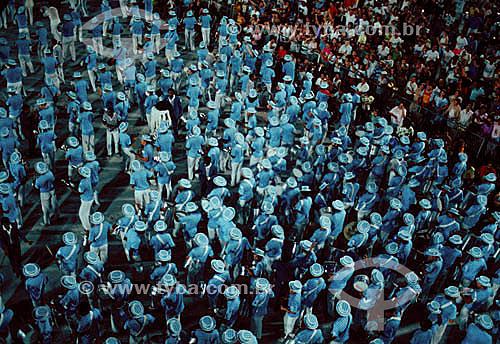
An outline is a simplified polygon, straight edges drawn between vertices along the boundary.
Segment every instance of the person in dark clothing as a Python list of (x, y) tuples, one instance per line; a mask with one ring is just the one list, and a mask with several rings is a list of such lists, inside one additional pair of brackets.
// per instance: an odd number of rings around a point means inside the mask
[(174, 89), (170, 88), (168, 91), (168, 97), (167, 99), (170, 104), (172, 107), (173, 111), (171, 115), (172, 125), (175, 137), (178, 138), (178, 121), (182, 114), (182, 106), (180, 98), (175, 93)]
[(22, 260), (20, 243), (20, 239), (27, 243), (31, 245), (33, 242), (28, 241), (22, 233), (10, 223), (8, 217), (2, 217), (0, 225), (0, 246), (4, 252), (4, 254), (8, 257), (12, 267), (13, 272), (19, 279), (22, 275)]
[(212, 163), (212, 159), (207, 155), (205, 155), (202, 162), (199, 167), (200, 183), (200, 188), (203, 196), (205, 196), (212, 190), (213, 186), (212, 180), (217, 174), (217, 166)]
[(36, 135), (33, 134), (33, 132), (36, 128), (37, 122), (31, 112), (28, 104), (24, 103), (20, 117), (21, 130), (23, 135), (27, 141), (27, 147), (26, 154), (31, 157), (36, 155), (35, 147), (36, 149)]

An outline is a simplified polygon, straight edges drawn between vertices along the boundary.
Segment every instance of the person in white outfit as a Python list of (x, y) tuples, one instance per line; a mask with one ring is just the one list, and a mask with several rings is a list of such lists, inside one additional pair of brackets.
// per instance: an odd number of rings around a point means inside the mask
[(56, 41), (60, 41), (61, 40), (61, 36), (58, 30), (58, 26), (61, 22), (59, 17), (57, 8), (52, 6), (53, 7), (43, 7), (42, 10), (43, 14), (45, 17), (49, 17), (50, 23), (50, 30), (52, 35)]
[(94, 199), (94, 194), (92, 188), (92, 184), (90, 180), (91, 172), (89, 168), (84, 166), (79, 168), (78, 171), (82, 178), (78, 187), (78, 191), (80, 195), (81, 204), (79, 210), (79, 217), (83, 227), (87, 233), (90, 229), (90, 215), (91, 207), (93, 203)]
[(29, 20), (30, 25), (33, 25), (33, 13), (34, 1), (32, 0), (25, 0), (24, 7), (27, 9)]

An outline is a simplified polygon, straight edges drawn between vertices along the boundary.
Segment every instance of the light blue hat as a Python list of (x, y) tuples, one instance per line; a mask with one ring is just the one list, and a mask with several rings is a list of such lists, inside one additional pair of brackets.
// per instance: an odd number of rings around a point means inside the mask
[(0, 183), (0, 193), (6, 195), (10, 193), (11, 192), (11, 188), (10, 184), (4, 183)]
[(403, 229), (398, 231), (398, 237), (403, 240), (408, 242), (409, 241), (411, 240), (411, 235), (409, 231), (405, 229)]
[(381, 225), (382, 223), (382, 216), (377, 212), (372, 212), (370, 215), (370, 220), (372, 224), (377, 225)]
[(79, 143), (78, 139), (76, 137), (72, 136), (70, 136), (67, 140), (69, 146), (73, 147), (77, 147)]
[(437, 257), (441, 256), (441, 253), (435, 248), (429, 248), (423, 253), (427, 256)]
[(397, 254), (399, 251), (399, 247), (397, 243), (395, 242), (391, 242), (387, 244), (385, 248), (386, 252), (391, 255)]
[(308, 240), (301, 240), (299, 244), (302, 249), (306, 251), (310, 251), (312, 247), (312, 242)]
[(406, 225), (409, 226), (413, 224), (414, 224), (415, 219), (413, 215), (414, 214), (409, 213), (405, 213), (403, 216), (403, 220)]
[(302, 170), (306, 173), (310, 173), (312, 170), (312, 166), (310, 162), (308, 161), (306, 161), (302, 166)]
[(315, 264), (311, 265), (310, 269), (309, 269), (312, 276), (315, 277), (319, 277), (324, 274), (324, 270), (323, 266), (318, 263), (313, 263)]
[(40, 267), (35, 263), (27, 263), (23, 268), (23, 275), (28, 278), (32, 278), (38, 276), (40, 272)]
[(485, 206), (487, 203), (487, 196), (485, 195), (478, 195), (477, 197), (477, 201), (479, 205)]
[(486, 181), (492, 182), (495, 182), (496, 180), (496, 175), (494, 173), (490, 173), (483, 177)]
[(89, 167), (83, 166), (78, 169), (79, 174), (85, 178), (89, 178), (91, 175), (91, 171)]
[(481, 286), (486, 287), (491, 287), (491, 281), (488, 277), (483, 275), (476, 278), (476, 282), (480, 284)]
[(400, 210), (402, 208), (402, 204), (400, 200), (396, 198), (394, 198), (390, 200), (390, 204), (391, 208), (398, 210)]
[(124, 216), (131, 217), (135, 215), (135, 210), (134, 206), (128, 203), (126, 203), (122, 205), (122, 212)]
[(348, 316), (351, 312), (351, 308), (348, 302), (344, 300), (341, 300), (337, 302), (336, 309), (337, 313), (342, 317), (344, 317)]
[(327, 216), (321, 216), (319, 220), (320, 226), (325, 229), (330, 229), (331, 227), (331, 221), (329, 217)]
[(239, 331), (238, 332), (238, 339), (241, 344), (256, 344), (257, 342), (257, 341), (254, 335), (248, 330), (241, 330)]
[(104, 215), (100, 212), (96, 212), (92, 214), (90, 220), (92, 224), (97, 225), (98, 225), (104, 222)]
[(88, 264), (93, 265), (94, 265), (100, 262), (100, 259), (96, 252), (90, 251), (86, 252), (85, 251), (84, 258), (84, 259)]
[(302, 283), (298, 280), (293, 280), (289, 282), (289, 288), (294, 291), (300, 291), (302, 288)]
[(233, 220), (235, 216), (236, 211), (235, 210), (233, 207), (227, 207), (223, 210), (222, 215), (222, 217), (224, 221), (229, 222)]
[[(41, 130), (45, 130), (49, 129), (49, 124), (47, 120), (41, 120), (39, 124), (39, 129)], [(7, 128), (7, 129), (9, 128), (5, 127), (3, 128)], [(4, 136), (3, 134), (2, 136)]]
[(192, 187), (191, 182), (187, 179), (183, 178), (179, 180), (179, 185), (185, 188), (190, 188)]
[(357, 231), (362, 234), (368, 233), (370, 229), (370, 225), (368, 221), (365, 220), (361, 220), (363, 221), (358, 222), (357, 227)]
[(67, 289), (75, 289), (77, 286), (77, 282), (75, 277), (70, 275), (65, 275), (61, 277), (60, 281), (62, 286), (66, 288)]
[(20, 162), (22, 158), (20, 153), (17, 151), (16, 151), (12, 153), (10, 157), (10, 161), (12, 164), (16, 164)]
[(235, 227), (234, 227), (230, 229), (229, 234), (230, 238), (234, 240), (238, 240), (242, 239), (243, 236), (241, 230)]
[(66, 245), (73, 245), (77, 243), (77, 239), (75, 234), (72, 232), (67, 232), (63, 234), (62, 239), (63, 243)]
[(476, 247), (472, 247), (469, 251), (469, 253), (472, 257), (477, 258), (481, 258), (483, 257), (483, 253), (481, 249), (480, 248), (475, 246)]
[(366, 187), (367, 192), (372, 193), (376, 193), (378, 190), (378, 186), (373, 182), (371, 182), (367, 184)]
[(35, 169), (37, 173), (42, 174), (44, 174), (48, 172), (48, 166), (43, 162), (37, 162), (35, 165)]
[(240, 295), (240, 293), (237, 287), (235, 286), (230, 286), (225, 290), (224, 295), (227, 299), (234, 299)]
[(221, 338), (223, 344), (233, 344), (237, 342), (238, 340), (236, 331), (230, 328), (224, 331)]
[(185, 210), (187, 213), (191, 213), (196, 211), (197, 209), (198, 211), (198, 205), (196, 203), (192, 202), (188, 202), (186, 205)]
[(406, 274), (405, 273), (405, 278), (406, 282), (410, 285), (414, 285), (414, 284), (418, 283), (419, 278), (418, 277), (415, 272), (411, 271)]
[(455, 245), (459, 245), (463, 243), (463, 241), (460, 235), (456, 234), (454, 235), (452, 235), (449, 239), (450, 242)]
[(214, 271), (218, 273), (223, 273), (225, 269), (225, 265), (223, 261), (215, 259), (217, 260), (211, 260), (211, 266)]
[(269, 288), (269, 283), (267, 279), (263, 278), (257, 278), (256, 281), (255, 285), (257, 290), (268, 290)]
[(167, 262), (171, 260), (171, 251), (169, 250), (160, 250), (157, 255), (157, 260), (161, 262)]
[(432, 301), (427, 304), (427, 309), (433, 314), (439, 314), (441, 313), (441, 309), (440, 304), (436, 301)]
[(146, 223), (142, 221), (136, 221), (134, 225), (134, 228), (136, 232), (142, 232), (146, 231), (147, 227)]
[(423, 199), (419, 201), (419, 204), (422, 208), (426, 209), (430, 209), (431, 207), (431, 202), (427, 199)]
[(378, 284), (384, 282), (384, 277), (381, 271), (377, 269), (373, 269), (371, 273), (371, 277), (374, 282)]
[(449, 286), (444, 290), (444, 294), (452, 298), (456, 298), (460, 296), (460, 293), (458, 287), (454, 286)]
[(129, 303), (129, 311), (133, 317), (142, 317), (144, 314), (144, 307), (140, 301), (136, 300), (135, 300)]
[(339, 260), (342, 265), (346, 267), (353, 267), (355, 264), (353, 259), (352, 258), (352, 257), (346, 255), (346, 256), (341, 257), (340, 260)]
[(284, 239), (284, 232), (283, 228), (279, 225), (274, 225), (271, 227), (271, 231), (274, 236), (280, 239)]
[(305, 326), (309, 329), (314, 330), (318, 327), (318, 322), (317, 317), (313, 314), (306, 314), (304, 317), (304, 322)]
[(112, 270), (108, 275), (108, 280), (113, 284), (118, 284), (124, 281), (125, 277), (125, 273), (123, 271), (119, 270)]
[(203, 247), (208, 245), (209, 244), (209, 240), (207, 236), (203, 233), (197, 233), (194, 238), (194, 241), (197, 246), (199, 246)]
[(345, 209), (344, 204), (341, 200), (336, 200), (332, 202), (332, 205), (334, 209), (339, 210), (343, 210)]
[(43, 306), (37, 306), (33, 311), (33, 315), (36, 320), (49, 319), (49, 318), (51, 314), (51, 308), (45, 305), (41, 305)]
[(262, 160), (262, 167), (265, 169), (271, 169), (272, 167), (272, 165), (269, 159), (266, 159)]
[(165, 286), (170, 287), (176, 284), (177, 281), (175, 276), (171, 274), (165, 274), (161, 279), (161, 284)]
[(181, 332), (182, 329), (180, 321), (176, 318), (169, 318), (166, 324), (168, 329), (173, 335), (177, 337)]
[(480, 314), (477, 319), (480, 326), (484, 328), (486, 330), (490, 330), (493, 328), (494, 324), (491, 318), (488, 314)]

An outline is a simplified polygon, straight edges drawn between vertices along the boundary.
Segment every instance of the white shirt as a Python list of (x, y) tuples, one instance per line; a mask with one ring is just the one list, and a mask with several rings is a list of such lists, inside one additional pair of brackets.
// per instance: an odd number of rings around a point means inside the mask
[(500, 121), (499, 123), (498, 121), (494, 123), (491, 135), (492, 138), (500, 138)]
[(403, 123), (403, 121), (406, 116), (406, 109), (400, 109), (399, 106), (395, 106), (390, 112), (391, 116), (391, 122), (400, 128)]
[(428, 50), (424, 55), (425, 58), (426, 56), (426, 62), (435, 61), (439, 58), (439, 52), (437, 51), (432, 50)]
[(383, 58), (387, 57), (387, 56), (389, 53), (390, 52), (389, 47), (385, 46), (384, 48), (382, 45), (379, 45), (377, 49), (379, 55)]
[(407, 82), (406, 89), (406, 93), (409, 95), (414, 95), (415, 91), (418, 89), (418, 86), (416, 82), (412, 82), (411, 80)]
[(459, 120), (460, 124), (465, 125), (465, 126), (469, 124), (469, 121), (472, 115), (473, 115), (473, 111), (472, 110), (462, 109), (460, 113)]
[(360, 93), (365, 93), (369, 91), (369, 85), (365, 82), (366, 83), (361, 83), (361, 82), (357, 84), (357, 88)]
[(464, 49), (464, 48), (468, 43), (467, 39), (464, 37), (459, 36), (456, 41), (456, 49), (460, 50)]

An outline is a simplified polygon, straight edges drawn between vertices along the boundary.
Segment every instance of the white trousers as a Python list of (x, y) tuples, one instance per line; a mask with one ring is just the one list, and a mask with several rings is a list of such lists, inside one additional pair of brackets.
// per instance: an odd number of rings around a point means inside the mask
[(298, 316), (296, 317), (290, 317), (288, 313), (286, 313), (284, 317), (284, 331), (285, 337), (286, 337), (292, 333), (296, 322), (298, 318)]
[(202, 38), (203, 42), (206, 44), (207, 48), (210, 42), (210, 28), (201, 28)]
[(94, 134), (90, 134), (92, 135), (82, 135), (82, 145), (84, 153), (90, 151), (94, 152)]
[(119, 142), (118, 138), (119, 132), (117, 127), (115, 130), (106, 129), (106, 142), (107, 152), (108, 156), (114, 155), (113, 154), (112, 140), (113, 142), (114, 140), (115, 154), (119, 154)]
[(31, 75), (32, 74), (34, 73), (34, 67), (30, 55), (18, 55), (19, 60), (23, 75), (23, 76), (27, 76), (27, 72), (26, 67), (27, 65), (28, 67)]
[(133, 50), (134, 54), (137, 54), (137, 45), (140, 44), (142, 45), (142, 35), (134, 34), (132, 34), (133, 46)]
[(95, 94), (96, 90), (96, 86), (95, 82), (96, 78), (96, 74), (95, 70), (90, 69), (87, 69), (87, 71), (91, 85), (92, 89)]
[(93, 200), (89, 201), (85, 201), (81, 200), (81, 204), (79, 210), (79, 217), (83, 227), (87, 232), (89, 231), (91, 227), (90, 222), (90, 215), (91, 207), (93, 203)]
[(56, 88), (60, 89), (60, 82), (59, 78), (57, 74), (57, 72), (55, 72), (51, 74), (45, 74), (45, 81), (46, 83), (48, 78), (49, 80), (49, 77), (52, 81), (54, 86), (56, 86)]
[[(64, 62), (67, 51), (69, 49), (71, 54), (72, 60), (75, 61), (76, 59), (76, 54), (74, 40), (73, 36), (69, 37), (64, 37), (63, 35), (62, 40), (62, 57)], [(102, 46), (102, 42), (101, 40), (101, 44)]]
[[(90, 251), (93, 252), (94, 252), (99, 256), (102, 263), (106, 263), (108, 256), (108, 244), (104, 244), (106, 245), (98, 246), (100, 247), (90, 246)], [(105, 234), (104, 232), (103, 235)]]
[(188, 49), (192, 51), (194, 50), (194, 36), (195, 32), (196, 31), (192, 30), (185, 29), (185, 37), (184, 35), (185, 41), (185, 47), (187, 51)]
[(250, 158), (249, 166), (251, 167), (259, 163), (262, 159), (262, 157), (256, 157), (253, 155), (251, 155)]
[(94, 51), (99, 55), (102, 55), (103, 53), (103, 41), (102, 37), (93, 37), (92, 39), (93, 47)]
[(233, 187), (234, 185), (239, 183), (241, 178), (241, 170), (243, 163), (244, 162), (231, 162), (231, 186)]
[(188, 156), (187, 159), (188, 175), (188, 179), (191, 180), (193, 179), (194, 175), (194, 171), (195, 167), (197, 170), (200, 157), (194, 158)]
[(151, 191), (148, 189), (146, 190), (134, 190), (134, 196), (136, 207), (140, 208), (137, 210), (143, 209), (150, 201), (149, 192)]
[(41, 192), (40, 194), (41, 204), (43, 216), (43, 220), (44, 224), (50, 224), (50, 216), (57, 213), (57, 201), (56, 197), (55, 190), (53, 190), (49, 192)]

